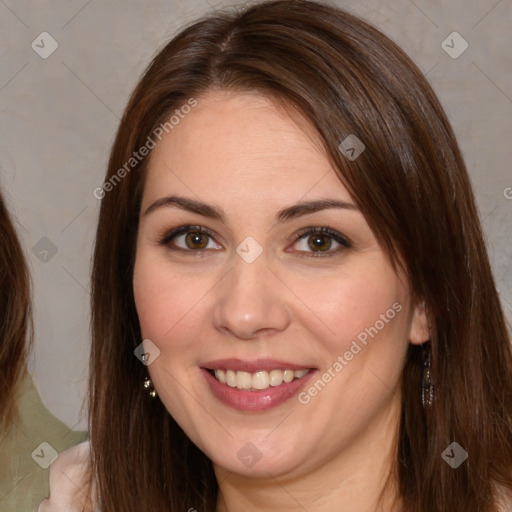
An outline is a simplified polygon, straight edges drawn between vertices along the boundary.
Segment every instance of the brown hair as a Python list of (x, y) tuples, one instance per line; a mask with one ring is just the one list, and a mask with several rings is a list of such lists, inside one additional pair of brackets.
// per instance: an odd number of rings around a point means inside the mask
[(0, 430), (5, 431), (17, 417), (16, 395), (20, 382), (27, 369), (27, 358), (32, 342), (33, 330), (31, 313), (30, 290), (30, 278), (23, 251), (20, 244), (13, 224), (3, 198), (0, 193)]
[[(512, 356), (509, 336), (488, 260), (474, 198), (465, 166), (451, 127), (429, 83), (402, 50), (374, 27), (339, 9), (318, 2), (279, 0), (253, 5), (239, 12), (216, 12), (186, 27), (155, 56), (129, 100), (112, 149), (106, 180), (113, 177), (172, 111), (211, 88), (260, 92), (297, 109), (311, 121), (321, 137), (327, 155), (395, 268), (403, 267), (415, 298), (425, 301), (431, 333), (432, 372), (435, 383), (435, 403), (423, 413), (421, 405), (421, 347), (410, 345), (403, 373), (401, 422), (394, 470), (406, 512), (497, 512), (496, 486), (512, 490)], [(217, 487), (210, 460), (189, 441), (160, 401), (148, 399), (142, 385), (146, 370), (132, 353), (142, 340), (132, 290), (136, 234), (145, 173), (149, 161), (147, 157), (103, 197), (97, 234), (92, 281), (93, 342), (91, 358), (90, 423), (94, 475), (98, 482), (102, 512), (181, 510), (215, 511)], [(468, 461), (454, 471), (440, 456), (451, 441), (457, 441), (469, 454)], [(337, 147), (350, 133), (356, 135), (367, 148), (356, 160), (348, 161)]]

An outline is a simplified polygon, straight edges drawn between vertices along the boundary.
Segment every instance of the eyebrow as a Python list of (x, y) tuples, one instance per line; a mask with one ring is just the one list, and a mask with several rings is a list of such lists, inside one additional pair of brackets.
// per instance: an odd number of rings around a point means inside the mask
[[(151, 204), (142, 215), (147, 215), (154, 211), (163, 207), (175, 207), (210, 218), (218, 220), (225, 223), (227, 217), (224, 211), (219, 207), (211, 205), (192, 199), (174, 195), (160, 198)], [(361, 211), (355, 204), (343, 201), (327, 198), (298, 203), (280, 210), (276, 215), (276, 221), (280, 223), (305, 215), (320, 211), (326, 209), (337, 208), (357, 211)]]

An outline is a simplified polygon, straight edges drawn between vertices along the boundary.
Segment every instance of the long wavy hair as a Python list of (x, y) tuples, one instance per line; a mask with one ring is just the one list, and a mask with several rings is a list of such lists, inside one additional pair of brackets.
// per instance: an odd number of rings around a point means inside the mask
[[(403, 372), (401, 421), (393, 470), (405, 512), (497, 512), (497, 489), (512, 491), (512, 357), (509, 334), (488, 258), (470, 181), (454, 133), (433, 90), (417, 67), (396, 44), (366, 22), (333, 6), (310, 1), (276, 0), (233, 10), (217, 11), (187, 26), (158, 52), (137, 84), (121, 120), (109, 160), (97, 231), (92, 278), (92, 348), (90, 364), (90, 429), (92, 448), (92, 475), (98, 487), (102, 512), (181, 511), (194, 508), (199, 512), (214, 512), (218, 490), (211, 461), (191, 442), (159, 400), (149, 400), (142, 385), (146, 371), (132, 352), (142, 342), (132, 285), (137, 230), (144, 180), (151, 154), (129, 169), (126, 164), (159, 126), (192, 97), (200, 103), (200, 95), (211, 89), (257, 92), (300, 111), (317, 130), (329, 160), (360, 209), (393, 267), (404, 269), (414, 297), (425, 302), (431, 334), (430, 344), (435, 396), (432, 407), (421, 407), (421, 348), (410, 344)], [(442, 452), (455, 440), (470, 454), (466, 462), (454, 471), (442, 458)], [(351, 134), (364, 142), (366, 149), (356, 160), (347, 159), (338, 147)]]
[(33, 330), (31, 306), (31, 282), (23, 250), (21, 246), (12, 220), (3, 197), (0, 192), (0, 434), (5, 433), (17, 417), (18, 413), (16, 402), (18, 388), (27, 370), (27, 360), (33, 340)]

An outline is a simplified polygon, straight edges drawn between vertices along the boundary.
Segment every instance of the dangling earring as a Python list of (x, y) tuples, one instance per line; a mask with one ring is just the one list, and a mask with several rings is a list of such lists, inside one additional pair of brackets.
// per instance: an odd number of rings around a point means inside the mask
[(148, 377), (146, 377), (143, 385), (146, 390), (151, 398), (155, 398), (157, 395), (157, 394), (153, 386), (151, 379)]
[(423, 368), (422, 377), (421, 397), (423, 409), (424, 411), (426, 407), (431, 407), (433, 402), (434, 394), (434, 386), (432, 378), (431, 363), (431, 345), (429, 340), (422, 345), (422, 370)]

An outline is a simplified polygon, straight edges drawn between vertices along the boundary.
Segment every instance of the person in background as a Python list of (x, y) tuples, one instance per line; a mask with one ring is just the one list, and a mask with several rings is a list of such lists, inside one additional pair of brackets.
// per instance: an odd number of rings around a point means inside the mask
[(49, 464), (56, 454), (85, 440), (85, 433), (73, 431), (51, 413), (43, 403), (28, 370), (28, 361), (33, 339), (33, 327), (31, 301), (31, 282), (25, 257), (5, 201), (0, 190), (0, 455), (0, 512), (33, 512), (49, 492)]

